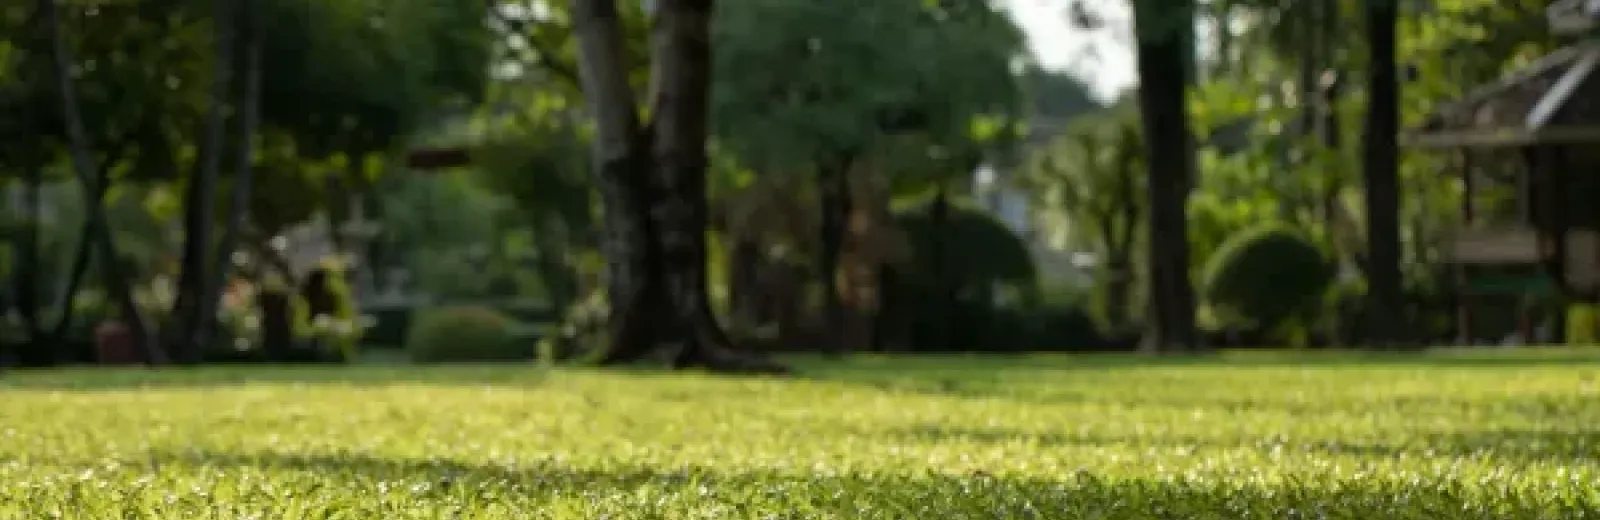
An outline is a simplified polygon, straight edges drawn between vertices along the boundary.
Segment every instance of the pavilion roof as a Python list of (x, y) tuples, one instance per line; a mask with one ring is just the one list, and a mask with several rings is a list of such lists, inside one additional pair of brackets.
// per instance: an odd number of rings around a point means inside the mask
[(1600, 73), (1600, 41), (1590, 41), (1557, 50), (1495, 82), (1473, 89), (1460, 99), (1442, 106), (1421, 125), (1402, 136), (1408, 144), (1422, 147), (1445, 148), (1470, 147), (1509, 147), (1543, 144), (1600, 143)]

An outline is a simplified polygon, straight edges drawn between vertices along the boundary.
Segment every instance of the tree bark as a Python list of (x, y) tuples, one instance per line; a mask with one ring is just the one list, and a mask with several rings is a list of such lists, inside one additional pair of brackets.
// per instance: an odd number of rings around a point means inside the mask
[(232, 260), (249, 207), (254, 171), (253, 164), (253, 142), (259, 121), (262, 66), (262, 49), (261, 36), (264, 30), (262, 8), (257, 0), (241, 0), (240, 11), (231, 23), (238, 23), (241, 29), (244, 71), (236, 105), (242, 108), (239, 120), (238, 148), (228, 216), (218, 246), (214, 262), (201, 289), (201, 299), (196, 307), (196, 320), (193, 325), (195, 356), (197, 360), (214, 339), (218, 304), (226, 284), (226, 276), (231, 270)]
[(184, 207), (184, 238), (176, 296), (167, 325), (162, 332), (164, 341), (177, 362), (187, 364), (199, 363), (202, 346), (198, 343), (204, 322), (208, 321), (202, 310), (211, 263), (210, 254), (212, 243), (211, 229), (215, 215), (215, 185), (220, 171), (224, 145), (226, 113), (229, 107), (229, 85), (233, 67), (235, 27), (233, 0), (214, 0), (213, 5), (214, 56), (209, 110), (205, 119), (199, 158), (186, 191)]
[(84, 125), (73, 80), (70, 73), (73, 58), (62, 31), (60, 17), (55, 0), (38, 0), (38, 7), (48, 32), (54, 68), (54, 74), (73, 170), (85, 192), (87, 216), (93, 242), (102, 257), (101, 266), (106, 285), (121, 311), (123, 320), (133, 338), (135, 349), (143, 353), (147, 364), (161, 364), (167, 361), (165, 354), (150, 334), (151, 330), (133, 296), (131, 281), (117, 252), (102, 202), (98, 196), (110, 184), (109, 176), (103, 176), (97, 184), (95, 177), (99, 170), (90, 151), (91, 147)]
[(1366, 14), (1368, 26), (1370, 72), (1368, 90), (1369, 103), (1364, 139), (1364, 172), (1368, 246), (1367, 263), (1368, 288), (1366, 316), (1369, 328), (1369, 338), (1375, 346), (1390, 346), (1401, 339), (1398, 318), (1401, 308), (1401, 299), (1399, 262), (1400, 250), (1398, 209), (1399, 205), (1397, 151), (1399, 85), (1396, 58), (1396, 29), (1398, 14), (1396, 1), (1368, 1)]
[(820, 222), (820, 244), (817, 270), (818, 282), (822, 285), (825, 325), (826, 353), (841, 354), (849, 350), (845, 333), (847, 313), (838, 283), (839, 272), (847, 226), (852, 204), (849, 177), (850, 159), (841, 159), (822, 166), (817, 173)]
[(648, 136), (640, 121), (633, 90), (629, 83), (620, 15), (613, 0), (574, 0), (574, 29), (578, 40), (579, 70), (589, 111), (598, 126), (592, 149), (598, 186), (603, 202), (604, 249), (607, 259), (606, 283), (609, 303), (608, 350), (600, 362), (607, 364), (631, 362), (647, 356), (654, 348), (659, 328), (655, 323), (667, 308), (658, 277), (651, 272), (656, 255), (648, 209)]
[(1185, 98), (1191, 59), (1188, 54), (1192, 44), (1185, 37), (1193, 31), (1171, 28), (1183, 25), (1162, 17), (1176, 17), (1185, 24), (1192, 20), (1193, 0), (1181, 0), (1176, 6), (1169, 0), (1138, 0), (1136, 8), (1136, 24), (1139, 38), (1137, 63), (1141, 83), (1139, 99), (1145, 133), (1149, 171), (1148, 194), (1150, 205), (1149, 234), (1149, 273), (1151, 306), (1154, 318), (1147, 347), (1159, 352), (1196, 350), (1198, 346), (1194, 331), (1194, 296), (1189, 274), (1186, 201), (1193, 178), (1194, 160)]
[(575, 0), (574, 20), (579, 42), (580, 72), (587, 101), (598, 127), (594, 153), (605, 207), (611, 320), (608, 325), (612, 344), (602, 363), (621, 363), (646, 357), (659, 345), (676, 340), (683, 344), (673, 364), (680, 367), (698, 366), (723, 371), (782, 371), (781, 367), (756, 357), (737, 354), (711, 310), (706, 285), (706, 231), (709, 213), (705, 194), (711, 62), (710, 33), (712, 0), (661, 0), (654, 24), (651, 111), (655, 119), (650, 126), (641, 124), (624, 60), (620, 19), (614, 0)]
[(714, 0), (660, 0), (652, 37), (654, 59), (652, 105), (654, 124), (652, 159), (655, 183), (661, 196), (651, 199), (659, 246), (662, 274), (670, 301), (688, 341), (674, 363), (679, 367), (696, 366), (725, 371), (783, 371), (781, 367), (759, 358), (739, 354), (711, 309), (707, 284), (707, 231), (709, 220), (706, 177), (708, 164), (706, 145), (709, 135), (712, 48), (710, 31)]

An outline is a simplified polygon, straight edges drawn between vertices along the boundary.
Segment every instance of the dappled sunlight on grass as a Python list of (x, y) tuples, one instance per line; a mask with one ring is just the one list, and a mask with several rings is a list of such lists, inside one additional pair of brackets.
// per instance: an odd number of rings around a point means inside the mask
[(839, 362), (802, 360), (808, 379), (723, 378), (695, 375), (497, 367), (228, 368), (162, 371), (81, 371), (4, 375), (0, 388), (0, 518), (241, 518), (253, 514), (279, 518), (539, 518), (1136, 518), (1580, 518), (1600, 515), (1600, 352), (1539, 363), (1552, 354), (1480, 354), (1469, 363), (1433, 354), (1427, 359), (1301, 358), (1158, 361), (1111, 357), (1016, 356), (915, 359), (866, 357)]

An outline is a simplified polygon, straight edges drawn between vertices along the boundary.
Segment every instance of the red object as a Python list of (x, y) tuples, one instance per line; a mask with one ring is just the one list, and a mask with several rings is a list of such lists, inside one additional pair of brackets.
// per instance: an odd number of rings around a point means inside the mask
[(431, 148), (410, 151), (405, 158), (407, 166), (414, 169), (431, 170), (465, 166), (471, 164), (470, 154), (466, 148)]
[(98, 363), (105, 365), (118, 365), (137, 364), (141, 362), (140, 357), (134, 349), (134, 339), (130, 328), (121, 322), (113, 321), (107, 321), (97, 326), (94, 331), (94, 337)]

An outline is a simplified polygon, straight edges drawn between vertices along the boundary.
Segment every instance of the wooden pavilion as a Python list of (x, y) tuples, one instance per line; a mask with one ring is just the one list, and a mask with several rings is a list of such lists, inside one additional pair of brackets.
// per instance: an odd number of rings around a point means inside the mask
[[(1464, 193), (1461, 210), (1463, 225), (1449, 246), (1450, 259), (1458, 276), (1460, 340), (1469, 343), (1482, 338), (1474, 324), (1474, 310), (1483, 305), (1508, 304), (1525, 311), (1530, 300), (1600, 302), (1600, 72), (1600, 37), (1552, 52), (1498, 82), (1478, 88), (1433, 114), (1423, 125), (1402, 136), (1406, 144), (1416, 148), (1456, 151)], [(1558, 28), (1590, 27), (1559, 17), (1552, 11), (1552, 25)], [(1524, 339), (1536, 336), (1526, 315), (1518, 323)], [(1564, 328), (1558, 326), (1552, 336), (1559, 336)], [(1565, 313), (1556, 313), (1558, 324)]]

